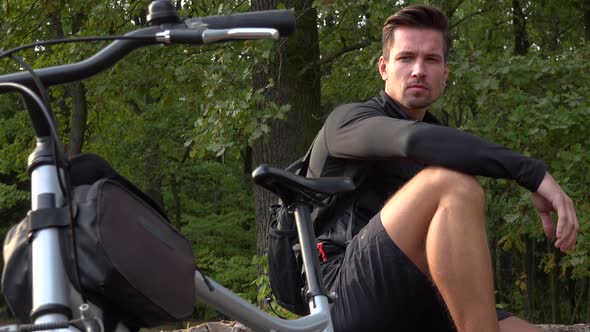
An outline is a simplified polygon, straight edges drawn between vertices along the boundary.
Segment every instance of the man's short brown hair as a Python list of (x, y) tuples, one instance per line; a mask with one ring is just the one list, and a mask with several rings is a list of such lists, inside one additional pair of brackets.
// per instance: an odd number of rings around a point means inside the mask
[(409, 27), (416, 28), (433, 29), (441, 32), (443, 36), (444, 46), (444, 59), (447, 60), (449, 51), (448, 25), (448, 21), (445, 15), (438, 9), (430, 6), (420, 5), (412, 5), (402, 9), (391, 16), (385, 22), (382, 31), (382, 47), (383, 56), (387, 59), (394, 40), (394, 30), (399, 27)]

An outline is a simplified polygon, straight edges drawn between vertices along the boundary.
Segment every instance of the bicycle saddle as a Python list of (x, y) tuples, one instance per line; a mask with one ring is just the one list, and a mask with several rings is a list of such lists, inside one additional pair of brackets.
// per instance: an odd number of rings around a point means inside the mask
[(315, 206), (320, 206), (324, 205), (323, 199), (335, 194), (355, 190), (355, 185), (351, 179), (347, 177), (308, 178), (296, 175), (288, 171), (266, 165), (261, 165), (254, 170), (252, 174), (253, 181), (257, 184), (276, 194), (285, 204), (291, 204), (295, 202), (302, 202), (309, 203)]

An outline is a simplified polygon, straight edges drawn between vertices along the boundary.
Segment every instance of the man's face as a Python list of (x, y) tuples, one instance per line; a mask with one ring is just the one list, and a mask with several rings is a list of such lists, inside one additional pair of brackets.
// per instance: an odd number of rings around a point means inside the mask
[(394, 40), (387, 60), (382, 56), (379, 60), (379, 70), (382, 78), (385, 82), (385, 90), (388, 95), (399, 103), (411, 118), (421, 120), (427, 107), (439, 98), (443, 90), (445, 82), (448, 77), (448, 67), (444, 59), (444, 44), (442, 32), (431, 29), (424, 29), (405, 27), (399, 27), (394, 30)]

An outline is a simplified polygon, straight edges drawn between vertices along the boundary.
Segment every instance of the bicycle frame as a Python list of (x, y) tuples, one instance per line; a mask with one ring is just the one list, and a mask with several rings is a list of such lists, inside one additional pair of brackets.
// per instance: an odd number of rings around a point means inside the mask
[[(172, 16), (163, 18), (161, 13), (149, 13), (148, 18), (154, 19), (152, 26), (131, 32), (125, 36), (144, 37), (140, 40), (119, 40), (112, 43), (88, 59), (76, 63), (40, 69), (35, 72), (45, 86), (57, 85), (85, 79), (98, 73), (113, 65), (133, 50), (151, 44), (184, 43), (199, 44), (238, 39), (278, 38), (279, 34), (289, 34), (294, 28), (294, 17), (290, 11), (284, 10), (189, 19), (182, 21)], [(66, 273), (60, 247), (60, 236), (56, 228), (46, 228), (35, 232), (32, 237), (32, 277), (33, 307), (31, 318), (35, 325), (46, 324), (46, 329), (57, 330), (80, 331), (68, 323), (72, 316), (77, 317), (74, 311), (81, 300), (80, 295), (75, 292)], [(200, 273), (195, 271), (196, 297), (228, 316), (241, 322), (257, 331), (297, 331), (304, 332), (321, 331), (332, 332), (332, 326), (328, 297), (320, 294), (312, 297), (309, 302), (311, 315), (293, 320), (283, 320), (270, 315)], [(31, 210), (63, 207), (65, 203), (57, 174), (64, 171), (56, 169), (50, 137), (50, 126), (41, 114), (39, 106), (28, 96), (24, 96), (37, 140), (37, 146), (29, 157), (29, 169), (31, 176)], [(309, 284), (316, 288), (321, 285), (317, 262), (313, 258), (314, 242), (309, 208), (301, 203), (295, 211), (306, 271)], [(17, 83), (33, 89), (35, 81), (29, 72), (21, 72), (0, 76), (0, 93), (14, 92), (16, 88), (1, 83), (6, 82)], [(80, 317), (88, 318), (88, 307), (85, 303), (80, 309)], [(86, 324), (86, 331), (101, 330), (100, 326)], [(17, 326), (11, 326), (0, 330), (18, 330)], [(150, 10), (156, 2), (161, 6), (164, 0), (153, 2)], [(103, 314), (99, 309), (98, 316)]]
[[(333, 331), (328, 297), (324, 295), (314, 295), (309, 301), (310, 315), (294, 320), (286, 320), (277, 318), (266, 313), (215, 282), (209, 280), (215, 290), (211, 291), (200, 273), (195, 273), (196, 296), (212, 307), (252, 328), (256, 331)], [(294, 207), (295, 217), (307, 281), (312, 294), (320, 294), (321, 280), (318, 268), (317, 255), (315, 255), (315, 245), (309, 207), (300, 203)]]

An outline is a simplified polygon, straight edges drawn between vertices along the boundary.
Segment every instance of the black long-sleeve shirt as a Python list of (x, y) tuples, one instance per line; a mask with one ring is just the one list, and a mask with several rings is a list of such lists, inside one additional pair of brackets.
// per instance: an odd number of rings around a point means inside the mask
[[(536, 191), (546, 173), (546, 167), (541, 161), (523, 156), (508, 149), (459, 130), (443, 126), (430, 114), (426, 113), (423, 121), (410, 120), (398, 104), (383, 91), (380, 96), (363, 103), (348, 104), (337, 107), (328, 117), (314, 142), (307, 177), (346, 176), (353, 177), (358, 188), (354, 193), (338, 196), (328, 208), (318, 209), (313, 213), (314, 220), (327, 219), (339, 219), (335, 222), (321, 223), (324, 227), (318, 229), (320, 235), (318, 240), (341, 247), (382, 208), (387, 199), (391, 196), (406, 182), (428, 165), (442, 166), (476, 176), (511, 179), (530, 191)], [(334, 211), (341, 211), (337, 217)]]

